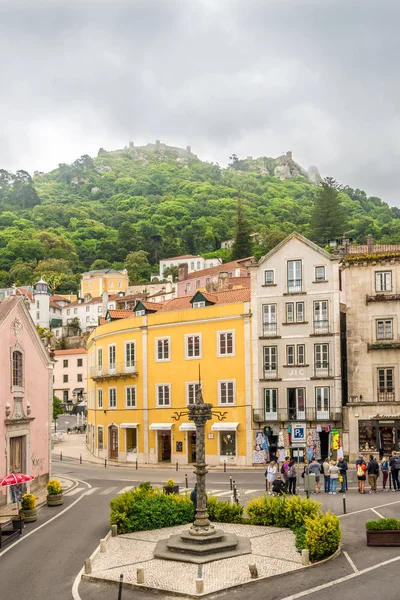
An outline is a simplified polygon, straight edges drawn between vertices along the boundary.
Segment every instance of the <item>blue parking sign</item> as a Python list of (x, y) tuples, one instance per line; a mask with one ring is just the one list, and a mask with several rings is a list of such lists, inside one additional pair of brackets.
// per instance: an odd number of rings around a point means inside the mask
[(306, 438), (306, 425), (304, 424), (294, 424), (292, 429), (293, 433), (292, 437), (293, 441), (298, 442), (305, 442)]

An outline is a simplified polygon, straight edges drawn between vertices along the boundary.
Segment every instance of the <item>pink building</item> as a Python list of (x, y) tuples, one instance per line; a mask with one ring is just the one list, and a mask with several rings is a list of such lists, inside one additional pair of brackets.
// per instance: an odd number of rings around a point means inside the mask
[(250, 280), (248, 267), (253, 260), (252, 256), (247, 258), (233, 261), (191, 273), (189, 273), (186, 264), (179, 265), (179, 274), (177, 286), (177, 297), (189, 296), (193, 296), (197, 290), (202, 288), (209, 292), (227, 289), (232, 289), (235, 287), (250, 287)]
[(87, 389), (87, 352), (85, 348), (57, 350), (54, 352), (55, 356), (53, 385), (54, 393), (64, 404), (69, 402), (75, 404), (86, 399)]
[[(34, 492), (38, 488), (44, 487), (50, 477), (50, 453), (51, 449), (50, 432), (52, 417), (52, 386), (53, 364), (37, 332), (23, 298), (16, 296), (10, 296), (0, 303), (0, 338), (2, 342), (0, 346), (0, 409), (2, 416), (0, 420), (0, 479), (13, 471), (32, 474), (35, 478), (30, 485), (30, 491)], [(4, 488), (0, 493), (0, 506), (11, 502), (10, 488)]]

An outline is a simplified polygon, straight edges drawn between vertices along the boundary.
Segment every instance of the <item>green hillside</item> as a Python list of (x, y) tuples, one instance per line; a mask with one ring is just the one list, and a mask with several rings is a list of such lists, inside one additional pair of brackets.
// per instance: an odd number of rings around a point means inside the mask
[[(220, 248), (221, 241), (231, 238), (234, 233), (238, 199), (242, 199), (244, 213), (252, 231), (260, 233), (261, 243), (253, 249), (258, 257), (295, 229), (313, 240), (310, 222), (314, 199), (318, 188), (312, 185), (302, 168), (297, 177), (283, 181), (260, 170), (260, 161), (242, 161), (235, 157), (229, 170), (201, 161), (193, 154), (168, 148), (159, 152), (147, 147), (107, 152), (101, 150), (95, 159), (83, 156), (71, 165), (63, 164), (49, 174), (37, 174), (32, 178), (23, 171), (12, 174), (0, 169), (0, 286), (30, 283), (44, 272), (49, 278), (60, 273), (60, 280), (54, 279), (59, 292), (75, 289), (78, 279), (76, 275), (84, 270), (106, 266), (122, 267), (128, 253), (146, 250), (150, 266), (145, 264), (138, 277), (146, 277), (160, 258), (189, 253), (213, 253)], [(362, 243), (370, 232), (376, 242), (400, 242), (400, 209), (390, 207), (379, 199), (346, 187), (340, 195), (346, 214), (345, 231), (352, 230), (351, 237)], [(264, 166), (274, 159), (260, 160)]]

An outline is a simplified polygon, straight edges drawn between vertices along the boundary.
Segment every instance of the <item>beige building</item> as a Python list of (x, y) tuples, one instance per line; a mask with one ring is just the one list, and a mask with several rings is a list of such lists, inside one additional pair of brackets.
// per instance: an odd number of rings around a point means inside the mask
[(128, 274), (126, 269), (120, 271), (109, 268), (111, 269), (95, 270), (89, 271), (82, 274), (80, 290), (80, 298), (87, 300), (96, 297), (101, 297), (106, 290), (109, 294), (116, 294), (121, 292), (125, 293), (129, 284)]
[(347, 306), (348, 403), (344, 410), (344, 438), (345, 448), (349, 448), (350, 460), (356, 459), (359, 452), (366, 454), (373, 453), (380, 458), (400, 448), (400, 376), (399, 361), (400, 339), (400, 254), (398, 246), (373, 246), (358, 247), (360, 254), (355, 254), (357, 247), (348, 248), (351, 254), (346, 256), (343, 261), (346, 284)]
[(65, 404), (75, 404), (81, 401), (85, 400), (87, 392), (87, 352), (85, 348), (56, 350), (54, 358), (55, 359), (54, 366), (53, 384), (54, 394)]
[[(341, 331), (341, 300), (339, 260), (299, 234), (293, 233), (262, 258), (256, 267), (251, 268), (251, 278), (253, 381), (253, 424), (255, 439), (255, 452), (259, 451), (261, 431), (266, 436), (270, 453), (284, 455), (293, 443), (294, 424), (301, 424), (306, 432), (308, 445), (313, 447), (312, 453), (319, 458), (326, 456), (332, 447), (332, 431), (341, 431), (342, 421), (342, 389), (340, 335)], [(255, 462), (260, 458), (255, 454)]]

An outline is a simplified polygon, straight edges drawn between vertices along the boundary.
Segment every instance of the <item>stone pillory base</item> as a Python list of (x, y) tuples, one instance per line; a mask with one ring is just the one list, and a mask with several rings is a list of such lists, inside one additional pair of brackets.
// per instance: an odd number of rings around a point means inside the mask
[(220, 530), (216, 530), (208, 518), (207, 508), (206, 479), (207, 470), (205, 462), (205, 437), (204, 432), (206, 422), (216, 415), (219, 420), (224, 420), (226, 414), (219, 411), (213, 411), (212, 403), (204, 403), (201, 386), (199, 383), (199, 389), (196, 396), (196, 402), (188, 407), (188, 412), (175, 413), (174, 419), (178, 420), (184, 415), (188, 415), (189, 420), (194, 421), (196, 428), (196, 467), (195, 471), (197, 483), (197, 496), (195, 522), (189, 530), (179, 535), (172, 536), (166, 540), (160, 540), (157, 544), (154, 554), (155, 558), (195, 563), (205, 563), (225, 558), (251, 553), (250, 541), (245, 538), (239, 538), (234, 534), (227, 534)]

